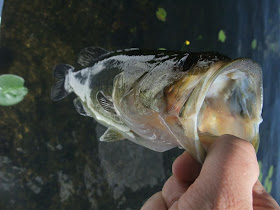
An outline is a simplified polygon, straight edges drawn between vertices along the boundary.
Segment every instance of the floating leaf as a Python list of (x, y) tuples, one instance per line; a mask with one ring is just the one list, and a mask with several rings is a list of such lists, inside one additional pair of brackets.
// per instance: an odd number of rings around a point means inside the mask
[(130, 32), (132, 33), (136, 32), (136, 27), (132, 27), (134, 28), (130, 28)]
[(259, 172), (260, 170), (259, 174), (259, 178), (258, 178), (260, 182), (262, 182), (263, 176), (262, 169), (262, 165), (261, 161), (258, 161), (259, 165)]
[(267, 188), (266, 189), (268, 193), (271, 193), (272, 187), (272, 183), (271, 179), (268, 183)]
[(266, 187), (268, 185), (269, 179), (268, 177), (265, 178), (264, 187)]
[[(275, 166), (271, 165), (268, 172), (267, 176), (265, 177), (264, 184), (263, 182), (264, 187), (268, 193), (270, 193), (272, 189), (272, 181), (271, 179), (273, 175), (274, 167)], [(260, 173), (259, 177), (259, 181), (262, 182), (263, 176), (262, 169), (262, 165), (261, 161), (257, 162), (259, 163)]]
[(263, 176), (262, 172), (260, 170), (259, 178), (258, 178), (260, 182), (262, 182)]
[(156, 15), (157, 19), (163, 22), (167, 21), (166, 20), (167, 13), (165, 9), (163, 8), (158, 8), (157, 12), (156, 10)]
[(220, 30), (218, 36), (218, 40), (222, 42), (223, 43), (224, 43), (226, 39), (226, 35), (224, 31), (222, 30)]
[(24, 79), (16, 75), (10, 74), (3, 74), (5, 75), (0, 75), (0, 105), (3, 106), (10, 106), (18, 103), (23, 100), (24, 96), (27, 94), (28, 90), (23, 86), (24, 84)]
[(197, 38), (197, 40), (203, 40), (203, 36), (201, 35), (200, 34)]
[(269, 169), (268, 176), (270, 179), (272, 177), (274, 169), (274, 166), (272, 164)]
[(257, 41), (258, 40), (254, 39), (251, 44), (252, 49), (256, 49), (257, 45)]
[(261, 171), (262, 167), (262, 162), (260, 161), (258, 161), (258, 163), (260, 171)]
[(265, 180), (264, 187), (268, 193), (270, 193), (272, 188), (272, 182), (268, 176), (267, 176)]
[(158, 50), (166, 50), (166, 48), (158, 48)]

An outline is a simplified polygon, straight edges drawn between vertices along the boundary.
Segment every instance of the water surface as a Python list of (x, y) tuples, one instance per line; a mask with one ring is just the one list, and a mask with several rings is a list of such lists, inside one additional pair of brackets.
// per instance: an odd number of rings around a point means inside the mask
[[(280, 47), (279, 29), (280, 17), (280, 6), (277, 0), (265, 1), (242, 0), (222, 1), (193, 0), (185, 1), (157, 0), (153, 1), (141, 0), (130, 1), (124, 0), (99, 0), (91, 1), (85, 0), (53, 1), (25, 0), (5, 0), (2, 14), (0, 52), (0, 74), (9, 73), (17, 74), (25, 79), (29, 92), (22, 102), (12, 107), (0, 107), (0, 209), (139, 209), (148, 197), (161, 189), (164, 182), (171, 174), (171, 163), (183, 151), (176, 149), (163, 153), (157, 153), (127, 141), (111, 143), (104, 143), (97, 141), (106, 129), (91, 119), (78, 115), (73, 106), (73, 95), (59, 102), (51, 102), (50, 97), (50, 90), (53, 83), (52, 68), (56, 63), (68, 63), (79, 69), (76, 59), (79, 51), (88, 46), (99, 46), (111, 50), (135, 47), (153, 49), (164, 48), (172, 50), (199, 51), (217, 51), (233, 58), (240, 57), (250, 57), (262, 65), (264, 80), (264, 99), (263, 122), (260, 127), (261, 141), (258, 157), (261, 163), (262, 179), (263, 184), (272, 182), (271, 193), (280, 203), (280, 159), (279, 155), (280, 139), (277, 133), (279, 126), (279, 102), (280, 76), (279, 67)], [(158, 18), (156, 14), (157, 8), (164, 8), (167, 14), (166, 18)], [(226, 39), (219, 39), (218, 34), (223, 29)], [(267, 173), (273, 167), (273, 173)]]

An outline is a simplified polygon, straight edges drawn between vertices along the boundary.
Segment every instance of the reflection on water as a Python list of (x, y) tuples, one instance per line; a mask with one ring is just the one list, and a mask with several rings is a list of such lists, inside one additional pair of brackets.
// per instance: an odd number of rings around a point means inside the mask
[[(50, 100), (50, 90), (53, 83), (52, 68), (56, 63), (68, 63), (79, 69), (76, 58), (80, 50), (88, 46), (101, 46), (109, 50), (135, 47), (156, 49), (161, 48), (192, 51), (215, 50), (232, 57), (251, 57), (262, 65), (264, 73), (264, 108), (263, 115), (264, 121), (261, 126), (261, 141), (258, 157), (262, 164), (262, 181), (272, 182), (271, 193), (279, 202), (280, 171), (279, 144), (280, 140), (276, 132), (279, 126), (279, 112), (280, 100), (277, 96), (279, 89), (280, 74), (278, 70), (280, 51), (279, 24), (280, 13), (278, 1), (245, 1), (239, 0), (222, 2), (206, 1), (176, 1), (166, 0), (161, 2), (140, 0), (132, 1), (89, 1), (85, 0), (55, 1), (36, 1), (5, 0), (2, 17), (0, 59), (0, 74), (9, 73), (17, 74), (25, 79), (29, 92), (20, 104), (10, 107), (0, 107), (0, 209), (139, 209), (146, 198), (160, 189), (165, 179), (170, 175), (172, 162), (182, 151), (175, 149), (162, 154), (151, 151), (127, 141), (111, 143), (98, 142), (98, 139), (105, 129), (101, 126), (96, 124), (92, 119), (83, 117), (77, 114), (72, 104), (73, 96), (55, 103)], [(156, 14), (159, 8), (163, 8), (166, 12), (160, 21)], [(224, 30), (224, 42), (220, 41), (218, 35), (220, 30)], [(273, 174), (268, 172), (273, 165)]]
[(3, 4), (3, 0), (0, 0), (0, 26), (1, 24), (1, 20), (2, 10)]

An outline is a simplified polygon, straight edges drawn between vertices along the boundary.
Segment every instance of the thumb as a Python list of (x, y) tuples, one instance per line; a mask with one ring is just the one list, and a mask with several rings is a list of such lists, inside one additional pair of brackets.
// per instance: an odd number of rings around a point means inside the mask
[(259, 172), (255, 151), (252, 145), (248, 142), (230, 135), (223, 135), (217, 139), (209, 149), (208, 154), (202, 167), (201, 173), (193, 184), (183, 196), (185, 197), (180, 200), (178, 204), (179, 208), (181, 205), (185, 208), (188, 206), (193, 209), (252, 209), (253, 198), (252, 197), (252, 189), (258, 178)]

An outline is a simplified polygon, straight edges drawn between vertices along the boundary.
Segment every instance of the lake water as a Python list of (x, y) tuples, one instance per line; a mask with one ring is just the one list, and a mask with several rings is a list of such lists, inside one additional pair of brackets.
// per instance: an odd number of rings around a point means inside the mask
[[(280, 85), (280, 26), (280, 1), (251, 0), (211, 1), (204, 0), (174, 1), (169, 0), (159, 1), (137, 0), (133, 1), (123, 0), (94, 0), (47, 1), (31, 0), (4, 0), (0, 33), (0, 74), (13, 73), (24, 78), (29, 92), (22, 102), (14, 106), (0, 108), (0, 209), (126, 209), (139, 209), (149, 196), (160, 190), (165, 180), (170, 176), (172, 162), (183, 150), (176, 149), (163, 153), (157, 153), (127, 141), (111, 143), (102, 143), (97, 141), (106, 129), (91, 119), (77, 114), (73, 105), (73, 95), (59, 102), (53, 102), (50, 98), (50, 90), (53, 83), (52, 68), (56, 63), (69, 63), (77, 68), (81, 68), (76, 61), (78, 52), (88, 46), (98, 46), (111, 50), (135, 47), (153, 49), (164, 48), (172, 50), (197, 51), (217, 51), (233, 58), (242, 57), (249, 57), (261, 64), (263, 71), (264, 93), (263, 122), (260, 127), (261, 140), (258, 156), (261, 167), (261, 180), (273, 197), (280, 203), (280, 138), (278, 134), (280, 122), (280, 101), (279, 97)], [(159, 8), (163, 8), (167, 14), (156, 14)]]

